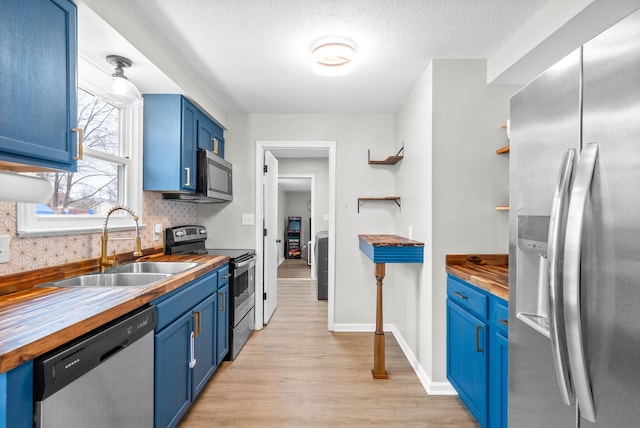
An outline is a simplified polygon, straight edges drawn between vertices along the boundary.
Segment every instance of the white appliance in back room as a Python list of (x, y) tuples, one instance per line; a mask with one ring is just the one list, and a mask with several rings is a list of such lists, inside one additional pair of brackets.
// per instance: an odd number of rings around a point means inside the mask
[(627, 428), (640, 426), (640, 11), (636, 11), (568, 56), (514, 95), (511, 102), (510, 197), (510, 260), (509, 379), (509, 426), (514, 428), (575, 427)]

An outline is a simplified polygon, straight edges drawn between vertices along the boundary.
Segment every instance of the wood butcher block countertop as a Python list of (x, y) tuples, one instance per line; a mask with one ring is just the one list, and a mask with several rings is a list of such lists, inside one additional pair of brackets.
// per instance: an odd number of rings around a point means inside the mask
[(465, 254), (454, 254), (450, 255), (446, 255), (446, 272), (451, 274), (478, 287), (503, 299), (508, 301), (508, 255), (504, 254), (481, 254), (477, 255)]
[(145, 288), (92, 287), (58, 288), (32, 287), (0, 296), (0, 373), (6, 372), (117, 318), (128, 313), (169, 292), (227, 263), (229, 258), (224, 256), (180, 255), (165, 255), (157, 254), (138, 259), (146, 261), (199, 262), (199, 266), (171, 276), (155, 285)]

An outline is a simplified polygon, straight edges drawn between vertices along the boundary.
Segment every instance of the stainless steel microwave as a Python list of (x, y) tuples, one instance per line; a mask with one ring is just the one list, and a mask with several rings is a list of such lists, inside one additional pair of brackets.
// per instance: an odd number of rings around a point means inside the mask
[(165, 199), (171, 199), (199, 203), (211, 203), (230, 202), (233, 198), (232, 173), (232, 164), (208, 150), (197, 150), (197, 157), (196, 180), (196, 190), (194, 194), (177, 193), (165, 194)]

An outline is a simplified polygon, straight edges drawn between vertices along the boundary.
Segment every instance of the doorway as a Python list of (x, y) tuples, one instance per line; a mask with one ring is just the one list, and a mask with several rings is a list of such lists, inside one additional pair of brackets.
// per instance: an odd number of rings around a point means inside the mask
[[(314, 209), (317, 205), (315, 187), (316, 174), (288, 174), (278, 173), (278, 236), (282, 237), (279, 247), (277, 276), (278, 280), (285, 279), (311, 280), (315, 279), (313, 268), (315, 264), (312, 239), (315, 235), (316, 225)], [(298, 165), (305, 159), (295, 159), (279, 158), (280, 171), (308, 167), (308, 165)]]
[[(263, 204), (264, 193), (263, 186), (263, 164), (266, 151), (271, 152), (275, 157), (304, 159), (323, 157), (328, 159), (328, 174), (326, 186), (327, 203), (323, 212), (314, 213), (317, 209), (311, 197), (311, 217), (325, 222), (328, 236), (328, 255), (327, 324), (328, 330), (332, 331), (334, 327), (335, 261), (335, 191), (336, 150), (335, 141), (320, 141), (316, 142), (304, 141), (256, 141), (256, 219), (262, 219), (264, 225), (265, 215)], [(264, 233), (263, 228), (256, 227), (256, 251), (257, 255), (256, 278), (256, 329), (262, 329), (263, 311), (262, 301), (263, 289), (265, 267), (264, 263), (265, 251), (263, 247)], [(311, 239), (313, 247), (313, 238), (316, 222), (312, 221), (313, 229)]]

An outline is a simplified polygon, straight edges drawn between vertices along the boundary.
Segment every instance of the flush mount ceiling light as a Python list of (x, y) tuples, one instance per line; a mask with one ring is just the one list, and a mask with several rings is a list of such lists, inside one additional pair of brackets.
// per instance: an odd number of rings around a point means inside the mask
[(124, 68), (132, 66), (132, 61), (124, 57), (116, 55), (108, 55), (105, 60), (115, 67), (115, 71), (107, 80), (104, 84), (103, 90), (99, 94), (107, 101), (118, 106), (137, 105), (142, 104), (142, 97), (136, 86), (124, 75)]
[(317, 41), (312, 47), (312, 69), (317, 73), (322, 75), (333, 76), (342, 75), (351, 72), (355, 67), (355, 47), (353, 43), (348, 40), (341, 38), (326, 38)]

